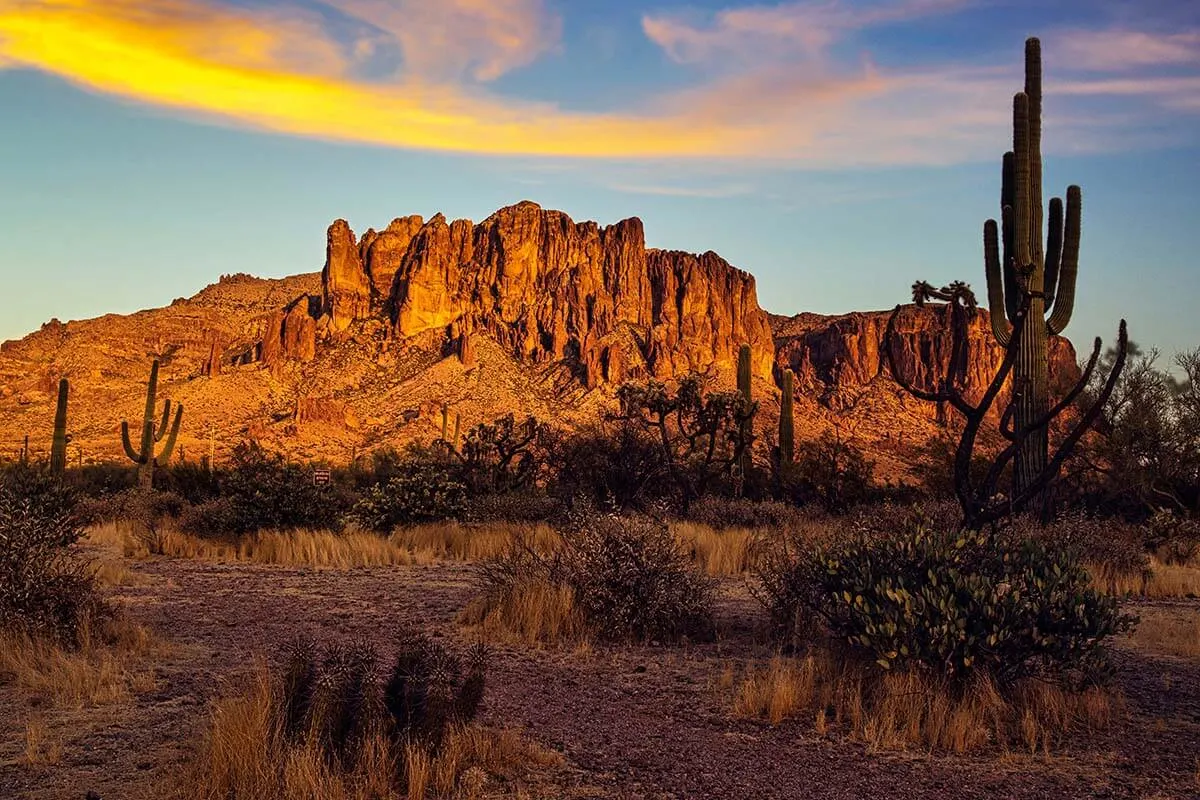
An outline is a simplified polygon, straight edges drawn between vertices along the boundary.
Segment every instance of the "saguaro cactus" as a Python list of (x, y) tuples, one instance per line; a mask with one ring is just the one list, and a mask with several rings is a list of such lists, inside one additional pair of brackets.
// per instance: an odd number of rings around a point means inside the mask
[(779, 427), (779, 459), (781, 468), (789, 467), (794, 461), (794, 373), (788, 368), (783, 374)]
[[(1014, 413), (1016, 429), (1031, 428), (1014, 458), (1014, 495), (1022, 493), (1046, 467), (1048, 451), (1047, 426), (1030, 427), (1045, 417), (1048, 407), (1048, 336), (1063, 332), (1072, 316), (1077, 273), (1081, 222), (1081, 192), (1078, 186), (1068, 186), (1065, 219), (1060, 198), (1050, 200), (1048, 236), (1043, 250), (1042, 168), (1041, 147), (1042, 79), (1040, 41), (1032, 37), (1025, 42), (1025, 90), (1015, 95), (1013, 103), (1013, 150), (1004, 155), (1001, 196), (1002, 228), (999, 237), (995, 220), (988, 220), (984, 226), (985, 266), (991, 324), (995, 339), (1006, 347), (1017, 323), (1023, 325), (1019, 351), (1013, 371)], [(1019, 313), (1026, 296), (1029, 302), (1025, 316)]]
[(67, 411), (69, 391), (69, 384), (67, 378), (61, 378), (59, 384), (50, 463), (51, 471), (56, 474), (61, 474), (65, 471), (67, 459), (67, 445), (70, 438), (67, 432)]
[[(752, 403), (752, 386), (751, 349), (748, 344), (743, 344), (739, 349), (737, 373), (737, 384), (738, 392), (748, 409)], [(747, 416), (742, 422), (740, 428), (740, 434), (742, 441), (745, 445), (741, 457), (741, 476), (744, 478), (749, 475), (752, 467), (752, 453), (749, 443), (753, 435), (752, 426), (752, 417)]]
[(143, 418), (140, 450), (135, 451), (131, 445), (128, 422), (123, 421), (121, 427), (122, 438), (125, 451), (128, 457), (139, 466), (139, 485), (146, 490), (152, 488), (154, 467), (165, 465), (169, 460), (176, 441), (181, 422), (183, 407), (179, 404), (165, 444), (157, 456), (154, 453), (155, 444), (163, 439), (170, 418), (171, 400), (165, 401), (161, 422), (156, 428), (155, 421), (156, 396), (159, 362), (155, 360), (152, 366), (147, 388), (146, 404)]

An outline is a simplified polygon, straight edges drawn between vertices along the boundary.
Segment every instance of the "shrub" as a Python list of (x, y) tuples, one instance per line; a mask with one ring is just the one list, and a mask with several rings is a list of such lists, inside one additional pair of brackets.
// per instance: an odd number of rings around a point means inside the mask
[(351, 516), (364, 528), (387, 532), (400, 525), (459, 518), (463, 515), (467, 494), (465, 485), (457, 479), (449, 465), (444, 462), (413, 459), (406, 463), (406, 468), (383, 484), (376, 484), (365, 491), (351, 511)]
[(287, 462), (282, 454), (267, 451), (256, 442), (248, 441), (235, 446), (229, 468), (220, 481), (221, 494), (228, 499), (232, 509), (229, 521), (232, 533), (242, 533), (265, 529), (340, 529), (342, 516), (351, 504), (343, 493), (333, 485), (315, 486), (309, 469)]
[(663, 495), (667, 470), (660, 445), (647, 433), (629, 423), (619, 423), (608, 428), (600, 427), (590, 428), (563, 439), (558, 444), (553, 460), (559, 465), (554, 487), (557, 493), (568, 498), (586, 496), (599, 507), (618, 509), (634, 508)]
[[(714, 582), (695, 569), (688, 556), (665, 525), (650, 518), (575, 512), (569, 529), (562, 533), (562, 546), (548, 557), (538, 553), (531, 547), (518, 545), (505, 556), (486, 565), (482, 574), (484, 606), (474, 609), (474, 618), (485, 618), (492, 610), (505, 610), (513, 597), (529, 595), (530, 591), (542, 598), (553, 596), (565, 615), (581, 614), (583, 626), (600, 637), (615, 640), (677, 640), (684, 636), (706, 638), (714, 633), (712, 613)], [(573, 635), (581, 633), (581, 625), (573, 622), (562, 627)], [(561, 587), (570, 591), (571, 598), (568, 604), (558, 591)]]
[(803, 442), (798, 446), (794, 463), (780, 475), (785, 493), (800, 505), (816, 504), (833, 513), (842, 513), (870, 498), (875, 467), (856, 446), (826, 433), (820, 439)]
[(42, 636), (73, 646), (78, 644), (81, 633), (93, 619), (103, 616), (107, 610), (97, 594), (94, 579), (73, 548), (83, 533), (76, 511), (76, 495), (56, 478), (35, 468), (18, 466), (0, 472), (0, 628)]
[(793, 505), (776, 501), (757, 501), (746, 499), (733, 499), (711, 496), (700, 499), (689, 508), (686, 519), (707, 525), (717, 530), (729, 528), (767, 528), (786, 529), (796, 527), (807, 517)]
[(149, 490), (134, 488), (111, 497), (108, 502), (110, 513), (116, 513), (116, 518), (131, 522), (134, 539), (145, 547), (151, 555), (164, 555), (165, 540), (168, 531), (185, 507), (184, 499), (169, 491)]
[(1049, 547), (1035, 539), (979, 532), (949, 533), (922, 524), (888, 534), (861, 534), (802, 556), (788, 570), (765, 577), (763, 590), (776, 625), (795, 630), (797, 614), (814, 614), (832, 635), (886, 669), (922, 667), (955, 682), (982, 673), (1004, 685), (1033, 673), (1068, 671), (1084, 680), (1104, 676), (1107, 638), (1132, 628), (1133, 618), (1118, 613), (1116, 602), (1090, 588), (1090, 575), (1070, 551)]
[(545, 521), (554, 517), (562, 511), (562, 504), (555, 498), (535, 490), (513, 492), (491, 493), (471, 496), (466, 500), (463, 511), (463, 518), (474, 523), (491, 523), (495, 522), (518, 523), (533, 523)]

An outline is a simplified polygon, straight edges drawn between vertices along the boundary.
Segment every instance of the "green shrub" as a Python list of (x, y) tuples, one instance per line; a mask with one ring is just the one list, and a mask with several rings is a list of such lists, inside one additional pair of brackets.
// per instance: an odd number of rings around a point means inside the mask
[(459, 481), (447, 463), (415, 459), (408, 462), (403, 470), (383, 484), (376, 484), (365, 491), (351, 510), (351, 517), (362, 527), (387, 533), (397, 526), (462, 517), (464, 511), (467, 494), (465, 485)]
[(552, 459), (558, 468), (553, 487), (555, 493), (567, 498), (586, 496), (599, 507), (621, 509), (634, 508), (662, 496), (671, 490), (661, 445), (648, 433), (629, 423), (621, 422), (607, 427), (592, 427), (558, 440)]
[(764, 590), (773, 619), (778, 626), (795, 629), (797, 614), (811, 613), (834, 636), (886, 669), (925, 668), (946, 679), (960, 680), (981, 672), (1003, 684), (1023, 676), (1045, 672), (1094, 680), (1104, 675), (1107, 664), (1105, 643), (1112, 636), (1129, 629), (1135, 620), (1118, 612), (1116, 601), (1092, 590), (1088, 572), (1069, 551), (1050, 547), (1035, 539), (976, 532), (950, 533), (923, 524), (888, 534), (861, 534), (816, 550), (796, 560), (789, 569), (765, 576)]
[(266, 529), (340, 529), (342, 518), (352, 501), (335, 485), (315, 486), (311, 469), (287, 461), (283, 455), (265, 450), (257, 442), (249, 441), (235, 446), (229, 466), (220, 481), (221, 496), (228, 499), (229, 533), (243, 533)]
[(67, 645), (77, 644), (83, 628), (92, 620), (105, 614), (107, 610), (97, 593), (94, 579), (86, 562), (79, 557), (74, 547), (83, 532), (77, 512), (75, 493), (47, 472), (29, 466), (18, 466), (0, 471), (0, 628), (23, 631), (53, 639)]
[(833, 513), (842, 513), (871, 499), (873, 484), (874, 466), (856, 446), (826, 433), (819, 439), (802, 442), (798, 445), (794, 463), (785, 469), (781, 475), (784, 494), (800, 505), (816, 504)]

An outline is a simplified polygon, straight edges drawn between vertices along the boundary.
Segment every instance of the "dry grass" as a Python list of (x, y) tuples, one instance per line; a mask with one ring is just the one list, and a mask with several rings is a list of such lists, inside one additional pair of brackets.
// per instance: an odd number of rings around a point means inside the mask
[[(169, 557), (291, 566), (305, 566), (344, 569), (429, 563), (438, 559), (478, 561), (501, 555), (519, 542), (539, 552), (549, 552), (559, 545), (559, 535), (547, 525), (515, 525), (502, 523), (476, 526), (447, 522), (402, 529), (389, 537), (363, 532), (298, 531), (284, 532), (268, 531), (225, 539), (202, 538), (170, 530), (164, 531), (160, 539), (162, 554)], [(128, 558), (146, 558), (152, 554), (136, 536), (130, 523), (120, 522), (95, 526), (89, 530), (88, 540), (91, 544), (117, 552)]]
[(34, 713), (26, 721), (24, 737), (25, 741), (24, 761), (29, 765), (54, 766), (60, 763), (63, 751), (63, 741), (61, 736), (52, 735), (44, 717), (41, 713)]
[(24, 692), (63, 706), (78, 708), (125, 701), (129, 696), (154, 689), (153, 668), (141, 663), (164, 647), (147, 629), (125, 620), (106, 621), (96, 633), (86, 628), (81, 633), (81, 646), (76, 650), (66, 650), (55, 644), (23, 634), (0, 634), (0, 683), (13, 683)]
[(810, 719), (819, 735), (832, 726), (847, 732), (849, 736), (881, 749), (924, 748), (960, 753), (995, 747), (1006, 749), (1016, 744), (1032, 752), (1048, 752), (1071, 733), (1105, 729), (1122, 706), (1118, 697), (1097, 688), (1074, 694), (1046, 682), (1028, 680), (1004, 695), (989, 681), (980, 679), (960, 692), (913, 673), (878, 674), (835, 657), (823, 650), (798, 660), (775, 657), (764, 667), (750, 666), (735, 693), (733, 710), (736, 716), (762, 718), (774, 724), (790, 718)]
[(1152, 608), (1139, 611), (1140, 621), (1137, 627), (1127, 638), (1139, 649), (1156, 654), (1163, 654), (1185, 658), (1200, 658), (1200, 612), (1194, 609), (1162, 609)]
[(510, 590), (496, 595), (484, 595), (473, 599), (459, 615), (459, 623), (475, 628), (484, 639), (496, 642), (531, 644), (580, 644), (590, 639), (589, 632), (581, 610), (576, 606), (574, 592), (568, 587), (541, 580), (530, 580), (518, 584)]
[(718, 530), (704, 524), (693, 522), (675, 522), (670, 525), (670, 530), (701, 571), (711, 576), (734, 576), (749, 572), (756, 564), (761, 551), (760, 545), (764, 534), (759, 530), (744, 528), (731, 528)]
[(1093, 585), (1099, 590), (1119, 596), (1136, 596), (1151, 599), (1175, 599), (1200, 597), (1200, 566), (1186, 565), (1168, 565), (1151, 556), (1148, 573), (1115, 573), (1099, 565), (1088, 565), (1093, 577)]
[(447, 559), (461, 561), (480, 561), (498, 557), (508, 552), (515, 544), (520, 543), (542, 554), (550, 553), (560, 545), (561, 538), (553, 528), (545, 524), (530, 525), (503, 523), (491, 523), (484, 525), (470, 525), (449, 521), (440, 523), (431, 523), (398, 530), (391, 538), (412, 552), (422, 554), (432, 559)]
[(185, 789), (186, 796), (227, 800), (392, 800), (437, 797), (480, 798), (494, 775), (517, 780), (533, 770), (560, 765), (561, 757), (526, 740), (515, 732), (472, 726), (451, 731), (436, 753), (406, 742), (395, 743), (382, 732), (367, 736), (357, 749), (355, 763), (348, 769), (336, 768), (318, 744), (310, 739), (290, 745), (278, 728), (273, 677), (265, 663), (255, 670), (245, 690), (216, 702), (202, 753)]

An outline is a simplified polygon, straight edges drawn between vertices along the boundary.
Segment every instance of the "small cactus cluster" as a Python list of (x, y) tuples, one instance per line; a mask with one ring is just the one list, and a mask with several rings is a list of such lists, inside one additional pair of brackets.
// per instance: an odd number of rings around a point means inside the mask
[[(122, 421), (121, 428), (123, 446), (128, 457), (139, 466), (139, 485), (144, 489), (152, 488), (154, 467), (163, 466), (169, 461), (175, 445), (181, 422), (183, 407), (179, 404), (168, 434), (168, 424), (170, 420), (171, 400), (165, 401), (161, 423), (156, 426), (155, 414), (159, 361), (155, 360), (152, 365), (147, 388), (146, 402), (142, 425), (142, 436), (139, 450), (135, 450), (132, 446), (129, 434), (129, 425), (127, 421)], [(164, 434), (168, 438), (159, 453), (154, 455), (155, 444), (163, 440)]]

